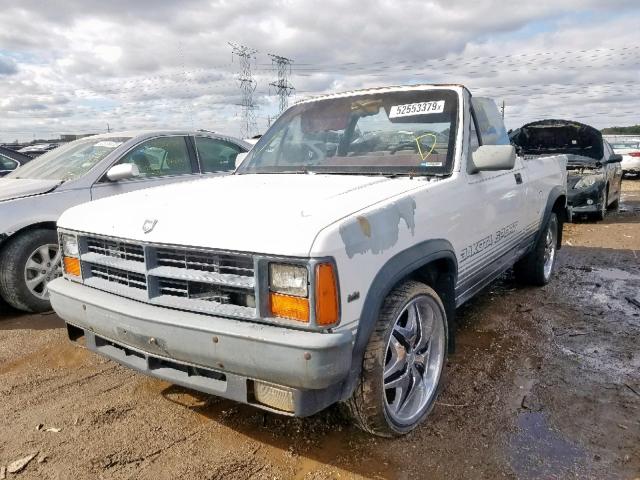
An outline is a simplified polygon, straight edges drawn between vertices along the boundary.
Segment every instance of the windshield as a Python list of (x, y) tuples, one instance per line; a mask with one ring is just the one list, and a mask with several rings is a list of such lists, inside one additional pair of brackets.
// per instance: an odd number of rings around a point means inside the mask
[(449, 173), (452, 169), (458, 113), (458, 94), (452, 90), (433, 89), (396, 92), (387, 92), (320, 100), (298, 104), (285, 112), (260, 140), (240, 167), (237, 173), (304, 173), (309, 172), (347, 174), (399, 174), (422, 175)]
[(98, 138), (93, 137), (74, 141), (43, 154), (7, 176), (6, 178), (48, 179), (53, 180), (66, 181), (81, 177), (122, 143), (130, 139), (129, 137), (120, 137)]

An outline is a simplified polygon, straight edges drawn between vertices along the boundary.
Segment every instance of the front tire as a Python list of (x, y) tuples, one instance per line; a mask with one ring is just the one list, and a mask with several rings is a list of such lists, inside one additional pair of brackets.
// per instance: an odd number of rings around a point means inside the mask
[(608, 184), (605, 190), (603, 201), (601, 208), (595, 215), (597, 220), (602, 221), (604, 220), (607, 212), (608, 206), (608, 197), (609, 189)]
[(559, 230), (559, 224), (557, 214), (552, 212), (545, 226), (542, 234), (539, 238), (533, 250), (514, 265), (514, 270), (517, 280), (524, 284), (539, 286), (546, 285), (550, 280), (556, 261), (557, 245)]
[(448, 326), (444, 307), (437, 293), (431, 288), (420, 282), (407, 281), (389, 293), (384, 302), (364, 355), (361, 376), (352, 397), (346, 402), (347, 412), (362, 430), (379, 436), (390, 437), (407, 433), (417, 427), (431, 411), (441, 387), (446, 362)]
[(0, 256), (0, 294), (6, 302), (17, 309), (29, 312), (43, 312), (51, 309), (47, 286), (50, 280), (61, 275), (61, 259), (56, 232), (48, 229), (36, 229), (19, 234), (14, 238), (10, 239)]

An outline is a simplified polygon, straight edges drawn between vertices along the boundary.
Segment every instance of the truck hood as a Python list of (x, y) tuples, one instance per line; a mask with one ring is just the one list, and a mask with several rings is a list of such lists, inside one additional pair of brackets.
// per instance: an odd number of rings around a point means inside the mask
[[(353, 213), (426, 184), (427, 179), (402, 177), (395, 178), (347, 175), (283, 174), (276, 175), (257, 174), (253, 175), (234, 175), (187, 182), (111, 197), (75, 207), (65, 212), (57, 223), (59, 227), (85, 232), (147, 242), (281, 255), (307, 256), (318, 233), (327, 226)], [(152, 230), (146, 234), (142, 229), (146, 221), (147, 227), (155, 222)]]
[(59, 180), (33, 179), (24, 179), (4, 178), (0, 180), (0, 202), (17, 198), (40, 194), (46, 193), (52, 190), (61, 183)]

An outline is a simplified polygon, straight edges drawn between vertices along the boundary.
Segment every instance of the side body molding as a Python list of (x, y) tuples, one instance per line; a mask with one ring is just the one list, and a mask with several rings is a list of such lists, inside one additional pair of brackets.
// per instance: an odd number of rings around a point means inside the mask
[[(360, 374), (365, 349), (373, 330), (378, 317), (378, 313), (386, 296), (402, 279), (407, 277), (420, 268), (436, 260), (446, 260), (451, 266), (454, 273), (450, 283), (455, 286), (457, 279), (457, 262), (454, 249), (450, 242), (444, 239), (432, 239), (417, 244), (395, 255), (380, 269), (373, 281), (366, 295), (359, 322), (358, 330), (355, 338), (352, 356), (351, 369), (343, 384), (341, 399), (345, 400), (350, 397), (357, 384)], [(455, 308), (455, 299), (453, 299), (454, 308), (450, 311), (445, 303), (448, 316), (452, 315)], [(448, 329), (454, 328), (454, 322), (450, 321)]]

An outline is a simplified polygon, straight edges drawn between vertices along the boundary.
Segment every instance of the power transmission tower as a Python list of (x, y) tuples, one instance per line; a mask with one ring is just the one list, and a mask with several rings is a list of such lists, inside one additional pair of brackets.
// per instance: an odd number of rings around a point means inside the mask
[(276, 88), (279, 99), (279, 113), (282, 113), (288, 106), (288, 98), (293, 90), (295, 90), (293, 86), (289, 83), (288, 77), (291, 73), (291, 64), (294, 62), (291, 59), (277, 55), (269, 54), (272, 60), (272, 65), (276, 66), (278, 77), (277, 81), (270, 83), (271, 86)]
[(250, 138), (257, 129), (257, 125), (254, 111), (256, 107), (253, 102), (253, 94), (256, 88), (256, 81), (253, 79), (251, 69), (251, 60), (257, 52), (257, 50), (230, 41), (229, 44), (232, 48), (232, 54), (238, 57), (240, 61), (240, 72), (238, 80), (242, 96), (241, 107), (242, 105), (242, 116), (241, 137), (246, 138)]

